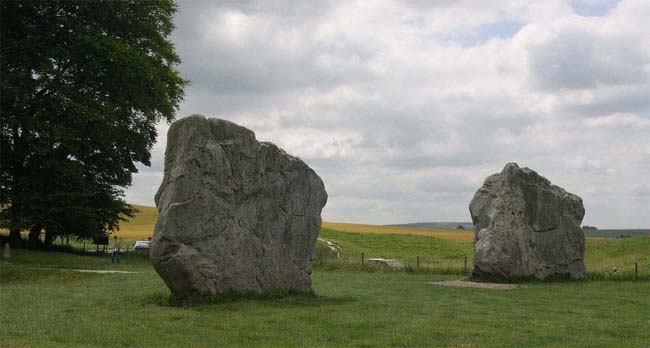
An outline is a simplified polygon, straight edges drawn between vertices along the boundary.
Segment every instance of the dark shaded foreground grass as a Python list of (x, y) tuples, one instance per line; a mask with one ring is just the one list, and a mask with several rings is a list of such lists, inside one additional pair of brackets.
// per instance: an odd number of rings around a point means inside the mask
[[(108, 259), (88, 257), (91, 267), (132, 270), (137, 274), (93, 274), (35, 269), (34, 260), (42, 267), (48, 265), (44, 256), (32, 251), (17, 251), (10, 263), (0, 263), (0, 347), (228, 347), (253, 346), (276, 347), (389, 347), (647, 347), (650, 340), (650, 283), (643, 281), (618, 282), (594, 281), (525, 284), (524, 288), (506, 291), (433, 286), (427, 283), (442, 276), (389, 272), (342, 270), (330, 271), (316, 269), (313, 276), (315, 296), (308, 295), (219, 301), (184, 307), (171, 306), (169, 292), (160, 278), (143, 259), (126, 260), (121, 266), (105, 266)], [(85, 264), (74, 255), (58, 254), (52, 261), (59, 268), (69, 268)]]

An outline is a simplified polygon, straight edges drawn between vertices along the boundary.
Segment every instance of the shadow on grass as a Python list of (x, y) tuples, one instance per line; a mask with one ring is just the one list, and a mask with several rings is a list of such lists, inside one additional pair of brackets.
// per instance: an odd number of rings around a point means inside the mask
[(468, 276), (470, 272), (466, 272), (462, 269), (439, 267), (433, 267), (425, 265), (417, 267), (409, 263), (407, 263), (401, 267), (392, 267), (383, 265), (371, 264), (367, 263), (363, 264), (356, 262), (352, 262), (344, 260), (337, 261), (321, 262), (314, 262), (314, 271), (322, 271), (326, 272), (341, 271), (352, 272), (375, 273), (403, 273), (412, 274), (435, 275), (443, 275)]
[(584, 278), (580, 279), (573, 279), (568, 276), (564, 277), (560, 276), (556, 276), (540, 279), (533, 277), (505, 278), (483, 274), (473, 274), (469, 277), (469, 281), (487, 283), (511, 283), (515, 284), (530, 283), (583, 283), (593, 281), (606, 281), (629, 282), (636, 282), (634, 281), (646, 282), (650, 281), (650, 274), (620, 273), (594, 271), (586, 272)]
[(276, 290), (267, 293), (259, 294), (255, 293), (241, 294), (234, 293), (211, 296), (194, 294), (189, 295), (179, 294), (152, 293), (141, 299), (140, 304), (145, 306), (148, 305), (153, 305), (165, 307), (188, 308), (192, 308), (217, 305), (222, 305), (243, 302), (263, 302), (292, 307), (306, 307), (326, 305), (344, 305), (356, 300), (351, 297), (333, 297), (319, 296), (314, 291), (307, 292), (287, 290)]
[(0, 267), (0, 284), (11, 284), (13, 285), (23, 283), (35, 283), (47, 281), (49, 283), (68, 283), (96, 278), (99, 275), (91, 273), (69, 272), (61, 272), (56, 270), (38, 269), (34, 269), (7, 264), (2, 264)]

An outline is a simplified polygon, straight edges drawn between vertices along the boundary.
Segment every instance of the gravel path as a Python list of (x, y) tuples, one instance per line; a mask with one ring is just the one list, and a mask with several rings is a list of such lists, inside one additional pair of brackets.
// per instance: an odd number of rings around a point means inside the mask
[(125, 271), (119, 270), (100, 270), (78, 269), (74, 269), (52, 268), (32, 268), (30, 269), (44, 270), (65, 271), (79, 272), (86, 273), (108, 274), (136, 274), (140, 272)]
[(499, 290), (509, 290), (517, 288), (521, 288), (521, 286), (516, 284), (490, 283), (475, 282), (459, 280), (445, 280), (441, 281), (430, 282), (430, 284), (442, 286), (453, 287), (478, 288), (482, 289)]
[(340, 247), (335, 243), (326, 239), (318, 237), (317, 239), (325, 243), (328, 247), (331, 250), (336, 254), (337, 258), (340, 258)]

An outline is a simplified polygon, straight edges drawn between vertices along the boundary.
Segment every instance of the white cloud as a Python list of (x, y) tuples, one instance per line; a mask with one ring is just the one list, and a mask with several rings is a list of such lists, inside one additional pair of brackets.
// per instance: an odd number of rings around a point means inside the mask
[[(271, 141), (310, 164), (324, 179), (330, 198), (323, 214), (325, 220), (377, 223), (443, 220), (469, 220), (467, 205), (485, 177), (512, 160), (535, 169), (555, 183), (583, 197), (588, 212), (584, 223), (604, 227), (650, 226), (648, 204), (640, 204), (640, 197), (629, 192), (642, 192), (650, 165), (650, 57), (650, 43), (645, 24), (650, 16), (650, 5), (645, 1), (622, 1), (616, 4), (586, 4), (613, 7), (607, 14), (596, 18), (577, 15), (569, 1), (522, 2), (518, 1), (378, 1), (278, 2), (235, 2), (181, 1), (174, 41), (183, 60), (181, 72), (193, 81), (179, 115), (198, 113), (230, 119), (254, 130), (260, 140)], [(159, 128), (161, 136), (153, 154), (152, 166), (136, 176), (133, 187), (127, 192), (127, 200), (137, 203), (153, 204), (152, 182), (159, 178), (163, 160), (165, 127)]]
[(643, 127), (650, 127), (650, 118), (643, 118), (635, 114), (626, 114), (618, 113), (616, 114), (606, 115), (584, 120), (583, 123), (588, 127), (603, 127), (612, 128), (627, 127), (631, 127), (639, 129)]

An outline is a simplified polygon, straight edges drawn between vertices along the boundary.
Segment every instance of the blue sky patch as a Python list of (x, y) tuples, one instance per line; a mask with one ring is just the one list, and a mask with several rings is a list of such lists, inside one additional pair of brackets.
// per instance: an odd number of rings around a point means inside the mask
[(506, 39), (514, 36), (525, 24), (524, 22), (514, 21), (502, 21), (483, 25), (469, 31), (457, 32), (450, 32), (440, 38), (444, 41), (450, 41), (459, 44), (464, 47), (471, 47), (494, 38)]
[(597, 2), (590, 2), (582, 0), (571, 0), (571, 4), (576, 14), (585, 17), (601, 17), (606, 15), (618, 4), (618, 0), (607, 1)]

